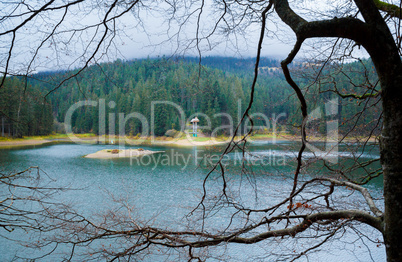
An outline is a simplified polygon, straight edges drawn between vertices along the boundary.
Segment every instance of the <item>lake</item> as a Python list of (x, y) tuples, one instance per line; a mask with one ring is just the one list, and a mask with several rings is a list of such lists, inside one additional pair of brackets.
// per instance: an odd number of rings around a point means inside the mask
[[(113, 210), (125, 203), (135, 211), (135, 217), (154, 226), (178, 229), (184, 229), (189, 222), (197, 227), (201, 225), (197, 217), (201, 212), (196, 212), (190, 217), (185, 216), (198, 205), (203, 192), (203, 181), (212, 164), (217, 160), (222, 147), (194, 147), (140, 146), (145, 149), (165, 152), (141, 158), (129, 159), (87, 159), (82, 156), (104, 149), (118, 149), (119, 145), (88, 145), (55, 143), (41, 146), (0, 150), (0, 162), (3, 173), (17, 172), (32, 166), (38, 166), (47, 175), (42, 175), (43, 179), (51, 181), (51, 186), (74, 188), (54, 196), (55, 200), (71, 203), (78, 212), (95, 220), (107, 210)], [(253, 208), (262, 208), (277, 201), (290, 192), (295, 163), (294, 159), (297, 154), (299, 144), (294, 142), (280, 142), (273, 144), (269, 142), (259, 141), (249, 147), (250, 155), (246, 155), (246, 162), (242, 162), (241, 152), (232, 152), (222, 160), (227, 169), (226, 176), (229, 195), (240, 204)], [(382, 238), (378, 232), (366, 226), (359, 225), (358, 230), (340, 231), (335, 238), (342, 237), (340, 242), (336, 239), (322, 245), (319, 251), (309, 254), (308, 258), (302, 256), (299, 261), (385, 261), (385, 248), (365, 238), (366, 234), (373, 240)], [(232, 244), (203, 250), (209, 261), (278, 261), (278, 254), (282, 254), (282, 259), (287, 262), (286, 255), (302, 251), (309, 242), (314, 243), (314, 231), (301, 235), (307, 240), (294, 241), (290, 238), (280, 242), (274, 239), (253, 245)], [(32, 257), (45, 252), (46, 248), (39, 251), (29, 251), (6, 237), (21, 240), (29, 240), (29, 232), (0, 230), (2, 237), (0, 241), (1, 261), (8, 261), (16, 257)], [(205, 220), (205, 228), (209, 230), (226, 228), (234, 208), (223, 206)], [(302, 172), (301, 181), (326, 174), (320, 161), (314, 162), (314, 152), (306, 152), (305, 161), (310, 162), (310, 167)], [(205, 185), (209, 196), (207, 204), (213, 204), (214, 197), (219, 197), (222, 189), (222, 178), (214, 171)], [(333, 197), (346, 205), (360, 205), (361, 201), (359, 195), (341, 187)], [(163, 260), (185, 260), (185, 255), (169, 251), (169, 257), (164, 254), (154, 254), (141, 258), (148, 261)], [(355, 156), (348, 150), (355, 145), (344, 145), (340, 150), (341, 165), (348, 165)], [(380, 197), (382, 193), (382, 180), (379, 178), (366, 185), (374, 197)], [(379, 157), (378, 149), (374, 147), (366, 150), (362, 158), (369, 160)], [(66, 248), (61, 248), (50, 257), (45, 257), (41, 261), (61, 260)], [(243, 174), (241, 168), (243, 163), (248, 170), (254, 174)], [(243, 220), (233, 221), (232, 227), (240, 226)]]

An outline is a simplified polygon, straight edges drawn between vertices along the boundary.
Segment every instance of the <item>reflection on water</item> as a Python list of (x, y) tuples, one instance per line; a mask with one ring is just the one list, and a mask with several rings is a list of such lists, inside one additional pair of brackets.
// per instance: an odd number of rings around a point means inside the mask
[[(123, 199), (135, 207), (136, 212), (145, 220), (152, 220), (153, 225), (162, 227), (175, 225), (179, 222), (187, 222), (183, 218), (198, 202), (202, 193), (202, 183), (206, 173), (219, 157), (220, 148), (203, 148), (199, 147), (181, 148), (140, 146), (145, 149), (166, 152), (139, 159), (87, 159), (82, 156), (107, 148), (118, 148), (118, 145), (91, 145), (55, 144), (51, 145), (0, 151), (0, 163), (3, 172), (11, 172), (25, 169), (30, 166), (38, 166), (56, 181), (57, 186), (82, 189), (65, 192), (56, 197), (65, 202), (72, 202), (77, 210), (87, 216), (103, 212), (114, 205), (113, 199)], [(258, 142), (247, 148), (250, 154), (245, 154), (246, 164), (251, 164), (255, 174), (252, 178), (239, 176), (239, 169), (244, 163), (241, 152), (232, 152), (227, 156), (226, 161), (228, 185), (234, 189), (233, 193), (245, 204), (260, 207), (277, 201), (276, 197), (291, 190), (288, 179), (292, 177), (294, 170), (294, 160), (298, 152), (298, 144), (290, 142), (272, 143)], [(372, 243), (368, 243), (371, 254), (367, 253), (367, 248), (359, 248), (353, 242), (355, 238), (345, 233), (346, 242), (332, 242), (328, 247), (332, 251), (314, 253), (309, 256), (310, 261), (370, 261), (372, 256), (375, 262), (385, 260), (384, 248), (378, 248)], [(225, 249), (211, 249), (218, 253), (222, 253), (225, 260), (253, 261), (257, 256), (260, 260), (275, 261), (266, 255), (283, 250), (277, 246), (267, 246), (263, 243), (254, 246), (230, 245)], [(24, 248), (2, 238), (0, 242), (1, 258), (8, 261), (16, 254), (29, 257)], [(356, 156), (348, 146), (340, 149), (339, 155), (345, 163)], [(215, 227), (225, 226), (227, 217), (225, 213), (220, 213), (211, 220)], [(382, 181), (378, 179), (368, 186), (372, 189), (375, 195), (381, 195)], [(365, 159), (373, 159), (378, 157), (378, 149), (374, 148), (359, 156)], [(206, 184), (210, 190), (221, 190), (221, 180), (217, 179)], [(322, 175), (325, 171), (315, 168), (320, 163), (314, 163), (314, 174), (304, 171), (305, 176)], [(304, 155), (307, 160), (318, 155), (307, 151)], [(11, 237), (13, 233), (2, 232), (3, 237)], [(266, 162), (255, 162), (262, 158)], [(370, 230), (371, 234), (379, 234)], [(278, 196), (273, 196), (274, 191)]]

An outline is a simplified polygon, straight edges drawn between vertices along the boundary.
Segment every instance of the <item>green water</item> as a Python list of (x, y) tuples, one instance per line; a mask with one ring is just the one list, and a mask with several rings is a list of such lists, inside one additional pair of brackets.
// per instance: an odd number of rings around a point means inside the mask
[[(53, 180), (52, 186), (73, 188), (54, 197), (58, 200), (71, 203), (82, 215), (93, 217), (126, 201), (136, 211), (136, 215), (144, 221), (152, 221), (153, 226), (180, 228), (177, 222), (181, 224), (188, 222), (183, 218), (198, 204), (203, 191), (203, 180), (210, 169), (209, 165), (217, 159), (222, 148), (207, 148), (199, 147), (181, 148), (157, 146), (141, 148), (166, 152), (139, 159), (87, 159), (82, 156), (107, 148), (120, 148), (116, 145), (96, 145), (54, 144), (51, 145), (0, 150), (0, 165), (3, 173), (16, 172), (36, 165)], [(298, 144), (283, 142), (275, 145), (264, 142), (260, 142), (248, 148), (253, 156), (245, 156), (249, 161), (245, 163), (247, 168), (253, 171), (253, 175), (241, 174), (242, 155), (235, 151), (223, 159), (227, 169), (226, 176), (231, 194), (243, 205), (255, 208), (261, 208), (277, 201), (273, 193), (279, 195), (291, 190), (289, 182), (294, 171), (294, 159), (297, 154)], [(384, 249), (368, 241), (369, 248), (354, 242), (357, 236), (345, 234), (347, 240), (339, 243), (333, 242), (324, 249), (329, 252), (316, 252), (309, 257), (310, 261), (372, 261), (383, 261), (385, 257)], [(245, 261), (254, 261), (259, 258), (263, 261), (276, 261), (270, 256), (274, 252), (285, 252), (282, 247), (267, 245), (263, 242), (254, 246), (230, 245), (226, 248), (211, 248), (214, 255), (221, 256), (216, 260)], [(33, 256), (25, 248), (3, 238), (0, 238), (1, 261), (8, 261), (15, 256), (26, 257)], [(211, 228), (226, 228), (231, 209), (218, 213), (208, 221)], [(222, 179), (214, 172), (206, 184), (207, 191), (212, 196), (222, 191)], [(325, 174), (325, 170), (319, 168), (321, 162), (311, 163), (311, 168), (303, 172), (301, 180)], [(374, 196), (381, 196), (382, 181), (380, 177), (368, 185)], [(341, 164), (346, 166), (350, 161), (350, 155), (345, 148), (340, 148)], [(378, 149), (372, 148), (363, 157), (369, 159), (378, 158)], [(60, 253), (53, 255), (52, 260), (61, 260), (62, 247)], [(13, 233), (1, 232), (3, 237), (13, 237)], [(306, 152), (306, 162), (313, 156), (311, 152)], [(149, 260), (166, 260), (163, 255)], [(377, 236), (371, 229), (364, 229)], [(205, 160), (213, 155), (211, 162)], [(23, 234), (17, 238), (25, 238)], [(47, 257), (42, 261), (48, 261)]]

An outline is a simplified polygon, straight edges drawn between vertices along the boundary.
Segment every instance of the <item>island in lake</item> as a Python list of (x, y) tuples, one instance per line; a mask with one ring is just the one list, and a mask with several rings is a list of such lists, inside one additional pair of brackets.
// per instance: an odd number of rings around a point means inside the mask
[(153, 154), (158, 153), (162, 153), (165, 151), (157, 151), (145, 150), (141, 148), (137, 148), (139, 149), (128, 149), (124, 150), (114, 149), (106, 149), (98, 151), (98, 152), (86, 155), (83, 157), (90, 158), (104, 159), (121, 158), (139, 157), (141, 156)]

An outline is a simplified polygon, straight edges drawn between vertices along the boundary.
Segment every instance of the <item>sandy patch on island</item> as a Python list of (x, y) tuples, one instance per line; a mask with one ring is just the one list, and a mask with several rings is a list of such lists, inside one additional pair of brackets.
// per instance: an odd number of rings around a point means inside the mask
[(104, 159), (122, 158), (139, 157), (141, 156), (165, 152), (163, 151), (155, 151), (139, 149), (128, 149), (124, 150), (114, 149), (105, 149), (95, 153), (89, 154), (83, 157), (89, 158)]

